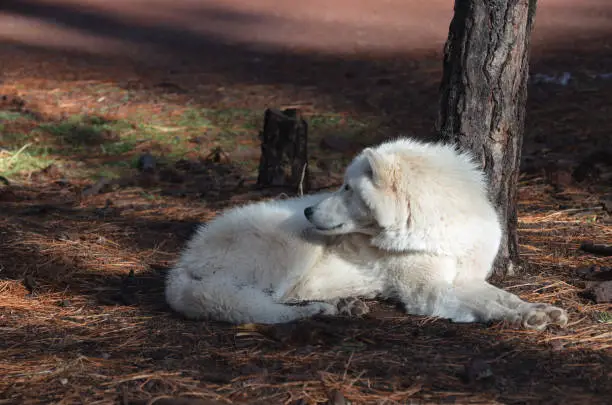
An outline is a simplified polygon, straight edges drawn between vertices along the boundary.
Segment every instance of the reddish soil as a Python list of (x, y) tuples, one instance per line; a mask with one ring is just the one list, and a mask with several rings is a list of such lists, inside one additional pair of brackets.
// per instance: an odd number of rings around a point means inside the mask
[[(60, 403), (65, 404), (168, 404), (166, 396), (190, 396), (227, 403), (294, 404), (325, 403), (337, 391), (353, 403), (605, 404), (612, 396), (612, 334), (601, 314), (612, 312), (609, 304), (595, 304), (581, 293), (584, 283), (574, 270), (591, 265), (611, 266), (609, 258), (587, 254), (577, 249), (584, 239), (612, 244), (611, 218), (599, 202), (612, 194), (608, 162), (602, 162), (579, 182), (570, 174), (596, 151), (606, 151), (611, 145), (612, 79), (596, 76), (612, 72), (612, 3), (606, 0), (546, 0), (539, 7), (533, 39), (532, 72), (553, 75), (570, 72), (573, 79), (568, 85), (531, 83), (520, 193), (520, 240), (525, 267), (519, 275), (498, 282), (526, 299), (555, 303), (569, 309), (572, 320), (568, 328), (537, 332), (515, 330), (503, 325), (457, 325), (445, 321), (406, 316), (386, 304), (370, 303), (376, 311), (365, 319), (318, 319), (270, 328), (253, 325), (240, 328), (214, 323), (185, 321), (169, 311), (162, 300), (163, 274), (197, 223), (211, 218), (220, 208), (264, 196), (247, 182), (240, 188), (227, 179), (239, 170), (228, 162), (213, 163), (204, 176), (194, 167), (176, 169), (197, 195), (164, 195), (158, 191), (172, 182), (159, 176), (135, 179), (92, 196), (83, 196), (83, 185), (67, 172), (40, 171), (24, 181), (0, 189), (0, 404)], [(212, 108), (260, 108), (295, 104), (305, 111), (332, 111), (385, 120), (381, 138), (398, 134), (419, 136), (433, 132), (441, 65), (441, 52), (452, 13), (452, 1), (391, 0), (278, 2), (269, 0), (3, 0), (0, 4), (0, 79), (1, 111), (29, 109), (42, 123), (78, 113), (102, 114), (111, 119), (141, 112), (147, 115), (164, 103)], [(110, 84), (130, 94), (130, 99), (110, 107), (91, 90), (98, 84)], [(490, 366), (492, 377), (474, 378), (475, 362)]]

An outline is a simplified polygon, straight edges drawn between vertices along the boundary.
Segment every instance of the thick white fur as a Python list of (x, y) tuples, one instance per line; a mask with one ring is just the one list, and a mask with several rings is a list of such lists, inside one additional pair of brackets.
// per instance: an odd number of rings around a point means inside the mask
[(346, 171), (344, 185), (337, 191), (287, 200), (260, 202), (229, 210), (198, 230), (167, 278), (166, 298), (172, 308), (190, 318), (204, 318), (240, 323), (280, 323), (319, 314), (337, 314), (337, 299), (356, 296), (369, 297), (379, 296), (400, 299), (408, 313), (448, 318), (458, 322), (481, 322), (503, 320), (519, 323), (528, 328), (543, 329), (548, 323), (567, 324), (567, 316), (564, 310), (545, 304), (531, 304), (486, 282), (499, 247), (502, 231), (496, 212), (488, 199), (484, 177), (469, 155), (447, 145), (422, 143), (407, 139), (398, 139), (364, 151), (354, 159)]

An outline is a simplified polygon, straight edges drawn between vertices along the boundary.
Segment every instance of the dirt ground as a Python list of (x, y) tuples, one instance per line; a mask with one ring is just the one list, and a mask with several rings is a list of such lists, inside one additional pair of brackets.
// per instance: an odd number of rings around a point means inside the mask
[[(315, 189), (338, 185), (343, 166), (359, 148), (395, 135), (426, 136), (434, 132), (442, 48), (452, 13), (452, 2), (392, 0), (277, 2), (269, 0), (88, 0), (5, 0), (0, 3), (0, 354), (0, 404), (172, 404), (238, 403), (261, 404), (442, 404), (605, 404), (612, 398), (612, 307), (584, 293), (585, 281), (576, 271), (593, 266), (612, 266), (610, 258), (581, 251), (583, 240), (612, 244), (612, 124), (612, 4), (606, 0), (540, 2), (533, 39), (530, 89), (520, 185), (520, 238), (523, 266), (518, 274), (495, 282), (529, 300), (553, 303), (568, 309), (571, 319), (567, 328), (538, 332), (513, 329), (504, 324), (467, 325), (403, 314), (388, 303), (369, 302), (374, 312), (362, 319), (322, 318), (271, 327), (186, 321), (170, 311), (163, 300), (163, 275), (197, 225), (226, 207), (263, 198), (282, 198), (277, 190), (257, 190), (254, 183), (259, 152), (258, 135), (265, 107), (299, 106), (310, 125), (310, 158)], [(148, 152), (158, 161), (154, 173), (141, 173), (137, 167), (139, 157)], [(200, 399), (181, 403), (178, 397)]]

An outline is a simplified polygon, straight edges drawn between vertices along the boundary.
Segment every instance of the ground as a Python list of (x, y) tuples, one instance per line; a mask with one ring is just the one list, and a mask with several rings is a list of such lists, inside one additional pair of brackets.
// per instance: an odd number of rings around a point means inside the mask
[[(0, 8), (0, 239), (0, 404), (126, 404), (167, 403), (168, 397), (188, 396), (225, 403), (281, 404), (356, 403), (604, 404), (612, 397), (612, 311), (609, 304), (597, 304), (582, 292), (585, 284), (575, 270), (595, 265), (610, 266), (610, 259), (579, 250), (583, 240), (612, 244), (611, 218), (601, 201), (611, 196), (610, 157), (612, 100), (611, 5), (606, 1), (540, 1), (533, 42), (529, 99), (520, 188), (520, 238), (523, 267), (516, 275), (495, 282), (527, 299), (556, 304), (569, 310), (570, 325), (541, 332), (518, 330), (502, 324), (478, 325), (404, 315), (390, 304), (370, 302), (374, 312), (364, 319), (322, 318), (273, 327), (186, 321), (170, 311), (163, 301), (163, 275), (198, 222), (206, 221), (225, 207), (262, 198), (284, 198), (278, 190), (256, 190), (255, 181), (263, 114), (266, 107), (299, 106), (310, 125), (310, 166), (315, 190), (340, 184), (343, 166), (361, 147), (398, 134), (424, 136), (433, 133), (441, 71), (441, 53), (452, 11), (451, 1), (359, 1), (281, 3), (265, 0), (140, 1), (4, 0)], [(138, 171), (139, 158), (148, 151), (157, 162), (153, 174)], [(555, 79), (566, 72), (572, 76), (566, 86)]]

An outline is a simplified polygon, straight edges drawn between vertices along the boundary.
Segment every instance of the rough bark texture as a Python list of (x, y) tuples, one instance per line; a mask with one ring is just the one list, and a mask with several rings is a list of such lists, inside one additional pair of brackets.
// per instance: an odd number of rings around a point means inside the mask
[(265, 113), (263, 131), (261, 135), (261, 155), (257, 185), (264, 187), (287, 187), (302, 193), (308, 192), (310, 181), (307, 164), (308, 160), (307, 151), (307, 122), (301, 118), (298, 109), (287, 109), (282, 111), (274, 109), (267, 109)]
[(455, 143), (474, 152), (481, 162), (490, 182), (490, 197), (497, 207), (502, 221), (506, 220), (506, 230), (495, 266), (494, 274), (501, 276), (511, 272), (518, 262), (517, 215), (517, 185), (524, 126), (528, 73), (530, 36), (536, 7), (536, 0), (456, 0), (454, 17), (450, 25), (449, 35), (445, 46), (444, 69), (441, 91), (438, 130), (443, 140)]

